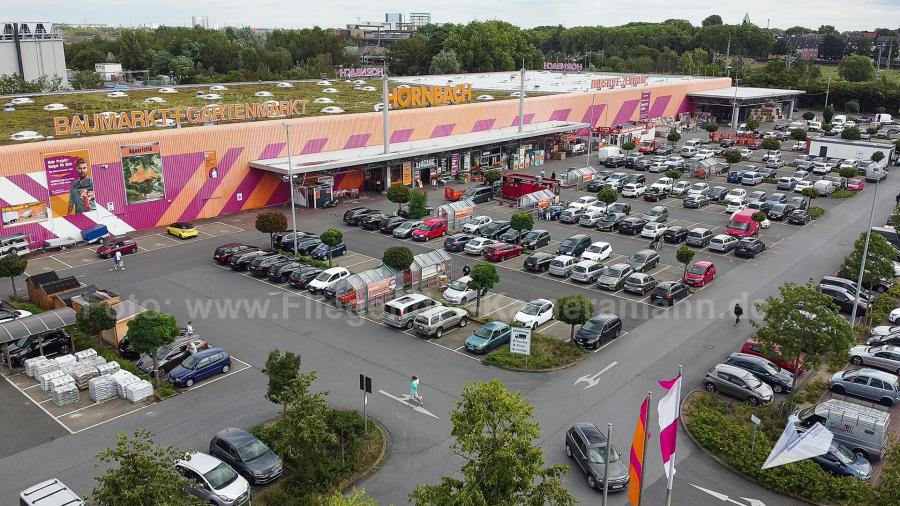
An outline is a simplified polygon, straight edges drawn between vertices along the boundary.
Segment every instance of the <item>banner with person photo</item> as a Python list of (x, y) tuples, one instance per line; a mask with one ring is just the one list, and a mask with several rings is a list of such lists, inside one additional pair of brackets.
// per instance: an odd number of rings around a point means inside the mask
[(121, 156), (126, 200), (128, 204), (160, 200), (165, 198), (165, 190), (162, 159), (159, 142), (145, 144), (121, 146)]
[(53, 216), (68, 216), (85, 213), (96, 209), (95, 192), (89, 154), (87, 150), (77, 150), (68, 152), (43, 154), (43, 162), (47, 180), (50, 209)]

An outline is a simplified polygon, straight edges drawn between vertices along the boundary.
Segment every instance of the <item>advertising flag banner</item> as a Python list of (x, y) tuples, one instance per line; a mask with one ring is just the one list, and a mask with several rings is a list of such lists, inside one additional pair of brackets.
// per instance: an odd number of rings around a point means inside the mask
[(77, 150), (68, 152), (43, 154), (43, 163), (46, 174), (50, 208), (53, 216), (69, 216), (82, 213), (96, 209), (95, 192), (89, 154), (87, 150)]
[(681, 382), (682, 378), (680, 375), (672, 380), (659, 382), (660, 386), (669, 391), (658, 403), (658, 422), (660, 430), (660, 443), (662, 458), (667, 478), (667, 487), (671, 491), (675, 472), (675, 460), (676, 442), (680, 412), (681, 392)]
[(642, 470), (644, 462), (645, 448), (648, 438), (646, 430), (649, 402), (649, 397), (646, 397), (641, 405), (639, 418), (637, 422), (630, 454), (628, 500), (631, 505), (635, 506), (639, 505), (642, 492), (642, 485), (641, 481), (643, 476)]
[(145, 144), (121, 146), (122, 169), (125, 186), (126, 200), (128, 204), (160, 200), (165, 198), (165, 191), (162, 160), (159, 142)]

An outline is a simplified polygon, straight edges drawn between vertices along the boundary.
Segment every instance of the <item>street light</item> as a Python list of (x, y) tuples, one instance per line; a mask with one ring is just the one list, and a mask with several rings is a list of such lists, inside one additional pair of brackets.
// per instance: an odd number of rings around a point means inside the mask
[[(297, 232), (294, 194), (293, 175), (293, 169), (291, 157), (290, 128), (292, 126), (284, 122), (282, 125), (285, 127), (287, 156), (288, 160), (288, 175), (289, 191), (291, 199), (291, 208), (292, 228), (294, 235)], [(293, 247), (293, 252), (295, 256), (298, 254), (297, 243), (297, 239), (296, 235), (294, 236)]]
[(854, 330), (860, 294), (862, 290), (862, 284), (865, 271), (865, 267), (867, 262), (868, 251), (872, 228), (879, 184), (876, 180), (873, 196), (868, 225), (861, 262), (860, 268), (857, 281), (853, 306), (852, 308), (850, 321), (851, 335)]

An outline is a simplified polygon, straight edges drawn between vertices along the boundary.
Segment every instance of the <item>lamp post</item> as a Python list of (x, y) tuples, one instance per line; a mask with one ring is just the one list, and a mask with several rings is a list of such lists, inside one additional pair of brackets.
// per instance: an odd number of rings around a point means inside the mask
[(856, 287), (854, 301), (851, 313), (850, 324), (852, 334), (855, 325), (859, 299), (866, 265), (870, 238), (878, 192), (879, 183), (875, 181), (875, 187), (870, 211), (869, 224), (866, 233), (866, 237)]
[(610, 458), (611, 436), (612, 424), (607, 422), (606, 444), (606, 448), (604, 464), (604, 478), (602, 502), (602, 506), (606, 506), (608, 497), (608, 484), (609, 466)]
[(735, 90), (733, 103), (732, 120), (732, 129), (735, 130), (737, 129), (739, 113), (738, 114), (737, 99), (739, 84), (740, 79), (735, 79)]
[[(295, 203), (294, 194), (293, 171), (291, 156), (291, 152), (290, 131), (291, 125), (284, 123), (286, 137), (286, 143), (288, 167), (288, 175), (289, 191), (291, 199), (291, 209), (292, 229), (294, 233), (297, 233)], [(295, 256), (298, 254), (296, 235), (293, 242), (293, 252)]]

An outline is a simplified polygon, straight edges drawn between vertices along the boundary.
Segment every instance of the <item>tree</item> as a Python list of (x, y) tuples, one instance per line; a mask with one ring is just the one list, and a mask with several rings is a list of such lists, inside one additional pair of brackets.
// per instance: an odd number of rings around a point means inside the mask
[(623, 143), (621, 147), (628, 155), (630, 151), (634, 150), (636, 146), (635, 142), (631, 141), (626, 141), (628, 142)]
[(23, 274), (27, 266), (27, 260), (13, 251), (1, 257), (0, 258), (0, 277), (9, 277), (12, 285), (13, 296), (17, 298), (17, 291), (15, 283), (15, 278)]
[(827, 105), (823, 110), (823, 123), (828, 123), (830, 124), (832, 120), (835, 113), (833, 106)]
[(747, 127), (750, 131), (755, 131), (759, 128), (760, 122), (758, 118), (754, 117), (748, 117), (745, 121), (745, 123)]
[(707, 123), (704, 127), (704, 128), (707, 132), (712, 133), (716, 132), (720, 127), (717, 123), (711, 122), (712, 123)]
[(401, 183), (394, 183), (387, 189), (387, 197), (390, 202), (398, 204), (398, 211), (403, 204), (409, 202), (410, 198), (410, 188)]
[(682, 174), (680, 170), (674, 169), (670, 169), (665, 172), (666, 176), (674, 180), (681, 178)]
[(858, 113), (860, 110), (860, 105), (858, 100), (848, 100), (845, 104), (845, 110), (849, 113)]
[(870, 157), (872, 161), (876, 162), (876, 163), (881, 161), (885, 158), (885, 154), (881, 151), (876, 151), (872, 153), (871, 157)]
[(763, 139), (760, 145), (762, 149), (771, 150), (780, 150), (782, 144), (776, 139), (771, 137)]
[(847, 179), (858, 176), (858, 169), (851, 167), (846, 167), (839, 170), (839, 174), (842, 178)]
[(500, 170), (492, 169), (491, 170), (487, 170), (483, 172), (483, 177), (486, 184), (491, 185), (500, 180), (501, 176)]
[(413, 219), (420, 219), (428, 214), (427, 207), (427, 193), (423, 191), (410, 191), (409, 196), (409, 216)]
[(817, 198), (819, 195), (818, 191), (813, 187), (808, 187), (801, 190), (801, 195), (807, 197), (808, 201), (807, 202), (808, 207), (812, 199)]
[(159, 367), (157, 355), (157, 351), (160, 346), (171, 344), (178, 333), (176, 322), (174, 316), (158, 311), (149, 310), (139, 314), (128, 323), (128, 329), (126, 336), (132, 349), (139, 354), (147, 354), (153, 358), (154, 368), (155, 386), (159, 388)]
[(718, 25), (722, 25), (723, 23), (721, 16), (715, 14), (707, 17), (702, 21), (701, 26), (704, 27)]
[(833, 125), (830, 123), (823, 123), (822, 126), (822, 130), (825, 132), (829, 132), (833, 129)]
[(529, 231), (533, 229), (534, 221), (532, 214), (527, 212), (515, 212), (510, 219), (510, 227), (518, 232), (518, 238), (521, 239), (522, 231)]
[(773, 352), (777, 349), (783, 358), (798, 367), (801, 354), (805, 352), (807, 361), (815, 370), (823, 353), (846, 354), (852, 341), (850, 326), (847, 320), (841, 316), (838, 309), (829, 296), (822, 294), (810, 279), (805, 286), (787, 282), (779, 288), (780, 297), (769, 296), (762, 303), (756, 303), (754, 307), (763, 314), (762, 323), (751, 320), (751, 325), (759, 330), (755, 336), (763, 347)]
[(255, 225), (256, 230), (270, 235), (270, 243), (271, 245), (273, 233), (284, 232), (287, 230), (287, 219), (284, 213), (272, 211), (259, 213), (256, 218)]
[(322, 506), (379, 506), (376, 500), (365, 495), (364, 491), (353, 488), (349, 493), (345, 495), (341, 491), (337, 491), (324, 499)]
[(866, 133), (870, 135), (871, 136), (876, 135), (878, 132), (878, 128), (874, 127), (875, 126), (871, 126), (866, 129)]
[(597, 199), (602, 202), (608, 206), (616, 202), (619, 196), (618, 192), (610, 186), (604, 186), (597, 194)]
[(889, 219), (891, 226), (896, 230), (900, 230), (900, 206), (896, 206), (893, 210), (891, 215)]
[(454, 50), (451, 49), (447, 50), (443, 50), (432, 57), (429, 69), (429, 73), (433, 75), (452, 74), (460, 72), (461, 65)]
[(554, 318), (562, 322), (570, 325), (570, 341), (574, 341), (575, 325), (582, 325), (586, 322), (593, 316), (594, 310), (593, 305), (589, 299), (579, 295), (571, 295), (558, 298), (554, 308)]
[(99, 89), (103, 87), (103, 83), (98, 73), (91, 71), (76, 71), (71, 83), (73, 88), (79, 90)]
[(320, 240), (328, 246), (328, 264), (330, 268), (332, 264), (332, 251), (334, 247), (336, 247), (342, 243), (342, 234), (338, 229), (331, 228), (320, 234)]
[(500, 278), (495, 266), (488, 263), (480, 263), (473, 268), (470, 274), (471, 279), (468, 283), (468, 287), (477, 291), (475, 316), (479, 315), (480, 307), (480, 300), (482, 296), (487, 294), (487, 291), (491, 289), (499, 282)]
[(861, 82), (874, 80), (876, 74), (876, 70), (870, 57), (861, 55), (847, 55), (842, 58), (838, 66), (838, 73), (844, 80), (854, 82)]
[(202, 501), (188, 493), (185, 488), (191, 483), (175, 469), (173, 463), (179, 460), (188, 458), (188, 452), (172, 447), (160, 447), (153, 443), (153, 434), (145, 429), (138, 429), (131, 438), (122, 433), (118, 434), (116, 446), (102, 451), (98, 455), (99, 460), (109, 466), (103, 474), (95, 479), (99, 483), (92, 491), (93, 503), (111, 506), (162, 506), (203, 505)]
[(751, 219), (758, 224), (758, 230), (761, 230), (761, 223), (767, 219), (767, 214), (761, 211), (756, 211), (758, 212), (754, 212), (751, 216)]
[(568, 506), (576, 504), (576, 500), (566, 489), (560, 478), (568, 472), (568, 466), (561, 464), (544, 468), (543, 452), (536, 442), (540, 435), (540, 425), (533, 420), (533, 408), (522, 393), (508, 391), (498, 379), (487, 382), (475, 382), (467, 385), (451, 416), (453, 441), (450, 450), (463, 458), (462, 478), (443, 477), (439, 484), (420, 484), (410, 495), (410, 500), (418, 506), (438, 506), (455, 504), (482, 505), (537, 505)]
[(402, 272), (408, 269), (414, 260), (414, 256), (412, 252), (408, 247), (402, 246), (388, 247), (384, 253), (382, 259), (383, 263), (394, 270)]
[(730, 164), (736, 164), (742, 161), (742, 157), (741, 152), (736, 149), (727, 149), (724, 153), (725, 160)]
[[(868, 255), (863, 276), (863, 283), (870, 287), (885, 279), (893, 279), (895, 275), (893, 260), (897, 254), (896, 248), (881, 235), (872, 233), (869, 240)], [(866, 233), (864, 231), (854, 243), (854, 248), (845, 259), (841, 267), (841, 273), (856, 280), (860, 270), (865, 244)]]
[(791, 129), (790, 137), (792, 140), (799, 141), (805, 141), (807, 138), (807, 133), (805, 129), (801, 128)]
[(802, 118), (807, 121), (811, 121), (815, 119), (815, 113), (811, 111), (807, 111), (802, 114)]
[(676, 143), (681, 139), (681, 135), (673, 129), (667, 136), (667, 140), (674, 145)]
[(290, 352), (282, 354), (280, 350), (276, 349), (270, 351), (264, 367), (261, 372), (267, 375), (268, 379), (268, 384), (266, 398), (271, 402), (284, 405), (280, 396), (285, 389), (299, 374), (301, 363), (301, 356)]
[(841, 132), (841, 138), (851, 140), (859, 140), (861, 137), (861, 133), (858, 127), (846, 127)]
[(695, 254), (694, 250), (686, 245), (682, 245), (676, 252), (676, 260), (684, 265), (684, 269), (683, 276), (686, 275), (688, 267), (693, 259)]
[(76, 325), (79, 330), (90, 336), (93, 335), (98, 335), (98, 341), (102, 344), (100, 333), (115, 326), (117, 320), (115, 310), (108, 304), (101, 302), (94, 302), (83, 307), (76, 315)]

